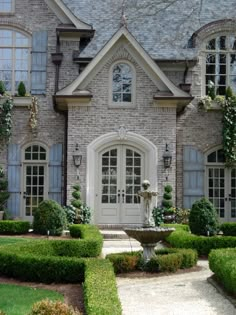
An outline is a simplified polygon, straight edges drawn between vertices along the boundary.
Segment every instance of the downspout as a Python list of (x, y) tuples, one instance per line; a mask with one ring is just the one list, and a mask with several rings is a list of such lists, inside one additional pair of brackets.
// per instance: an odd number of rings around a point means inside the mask
[[(66, 205), (67, 197), (67, 157), (68, 129), (68, 112), (59, 111), (56, 109), (55, 102), (55, 98), (53, 98), (54, 108), (55, 111), (65, 116), (65, 126), (64, 147), (64, 161), (63, 165), (64, 171), (64, 176), (63, 195), (63, 205)], [(59, 31), (57, 31), (56, 34), (56, 52), (51, 54), (52, 60), (56, 67), (55, 76), (54, 94), (55, 96), (58, 90), (59, 90), (59, 86), (60, 68), (63, 58), (63, 54), (60, 50), (60, 42)]]

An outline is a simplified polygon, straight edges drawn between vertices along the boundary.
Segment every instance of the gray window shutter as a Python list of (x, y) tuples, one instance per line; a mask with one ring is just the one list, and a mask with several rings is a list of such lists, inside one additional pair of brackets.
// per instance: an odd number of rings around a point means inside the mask
[(183, 192), (183, 204), (184, 208), (191, 208), (192, 204), (197, 200), (204, 196), (204, 156), (202, 152), (191, 146), (184, 146), (184, 153), (183, 151), (184, 157), (183, 166), (184, 176), (183, 185), (184, 183)]
[(55, 200), (56, 201), (60, 204), (62, 204), (62, 144), (54, 144), (50, 149), (49, 173), (49, 199)]
[(21, 197), (21, 187), (20, 183), (21, 165), (21, 153), (20, 146), (17, 144), (9, 144), (8, 149), (8, 191), (10, 192), (10, 196), (7, 203), (7, 207), (13, 217), (20, 217)]
[(46, 94), (46, 82), (47, 76), (46, 78), (47, 66), (47, 44), (48, 40), (47, 36), (47, 31), (36, 31), (38, 32), (33, 32), (32, 41), (32, 56), (31, 77), (31, 94), (34, 95), (42, 94)]

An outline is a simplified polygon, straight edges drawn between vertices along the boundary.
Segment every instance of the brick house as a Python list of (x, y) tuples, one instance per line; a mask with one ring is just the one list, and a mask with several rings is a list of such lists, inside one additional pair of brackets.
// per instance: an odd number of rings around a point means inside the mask
[[(11, 196), (7, 204), (12, 216), (32, 220), (32, 213), (41, 200), (51, 198), (64, 205), (70, 201), (72, 186), (79, 181), (82, 188), (83, 199), (94, 209), (93, 222), (97, 224), (139, 224), (143, 215), (136, 193), (140, 190), (142, 179), (150, 179), (152, 190), (158, 190), (161, 195), (167, 182), (172, 185), (177, 206), (187, 208), (197, 199), (205, 195), (216, 205), (221, 221), (236, 221), (236, 168), (225, 168), (222, 147), (222, 114), (219, 108), (206, 112), (198, 109), (199, 98), (207, 94), (210, 81), (214, 82), (215, 92), (223, 96), (229, 84), (236, 93), (236, 26), (234, 18), (236, 13), (235, 0), (213, 1), (183, 0), (158, 5), (152, 0), (146, 2), (131, 0), (122, 6), (122, 1), (54, 0), (0, 0), (0, 80), (4, 81), (8, 91), (14, 96), (19, 81), (24, 81), (29, 92), (38, 97), (38, 127), (32, 132), (28, 124), (30, 98), (14, 98), (13, 123), (13, 133), (9, 144), (1, 143), (0, 162), (7, 171)], [(170, 153), (172, 158), (170, 167), (166, 168), (162, 159), (165, 153)], [(75, 166), (73, 159), (75, 155), (83, 157), (80, 166)]]

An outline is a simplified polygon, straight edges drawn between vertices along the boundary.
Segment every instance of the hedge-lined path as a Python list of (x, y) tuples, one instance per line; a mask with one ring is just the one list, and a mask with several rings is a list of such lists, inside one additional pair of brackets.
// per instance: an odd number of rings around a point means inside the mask
[(207, 278), (211, 276), (212, 274), (208, 267), (208, 260), (199, 260), (198, 265), (202, 268), (198, 268), (197, 271), (187, 273), (173, 274), (165, 276), (160, 276), (144, 278), (137, 278), (117, 277), (117, 282), (119, 295), (122, 305), (123, 315), (190, 315), (236, 315), (236, 308), (210, 284), (207, 282)]

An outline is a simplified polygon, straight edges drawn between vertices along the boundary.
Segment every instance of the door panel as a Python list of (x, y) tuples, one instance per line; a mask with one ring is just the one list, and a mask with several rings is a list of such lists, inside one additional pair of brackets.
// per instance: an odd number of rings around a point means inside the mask
[(99, 157), (100, 164), (99, 162), (100, 173), (98, 187), (99, 203), (100, 205), (99, 210), (98, 223), (122, 224), (141, 223), (140, 199), (137, 195), (137, 193), (141, 188), (141, 183), (144, 176), (144, 159), (143, 154), (136, 149), (125, 145), (118, 145), (102, 152)]
[(24, 218), (28, 220), (32, 220), (35, 209), (37, 208), (40, 202), (44, 200), (46, 195), (45, 188), (46, 169), (45, 165), (25, 164), (24, 167), (24, 173), (23, 198), (23, 209), (24, 213), (23, 214)]

